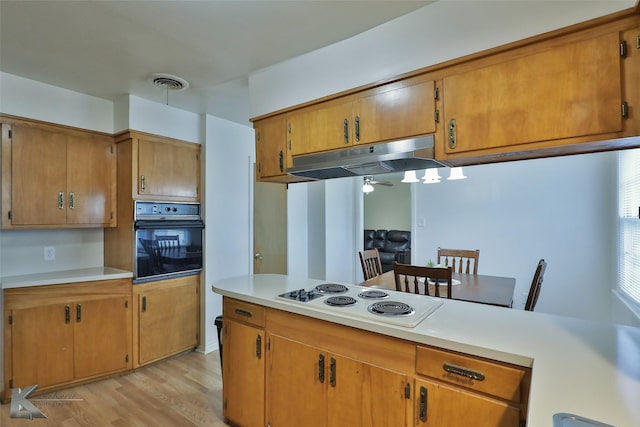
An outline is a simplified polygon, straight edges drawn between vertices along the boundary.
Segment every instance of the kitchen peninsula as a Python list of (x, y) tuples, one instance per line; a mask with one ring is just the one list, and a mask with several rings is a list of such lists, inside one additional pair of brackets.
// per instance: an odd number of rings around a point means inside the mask
[[(405, 408), (395, 414), (404, 417), (404, 425), (445, 425), (450, 414), (438, 415), (437, 408), (449, 408), (449, 412), (474, 412), (485, 421), (493, 412), (473, 402), (468, 396), (480, 396), (483, 402), (502, 408), (503, 414), (495, 425), (511, 425), (519, 410), (527, 426), (553, 426), (556, 414), (572, 414), (619, 427), (640, 425), (640, 365), (640, 330), (630, 327), (451, 300), (444, 300), (413, 328), (363, 315), (352, 315), (338, 307), (330, 307), (320, 302), (303, 302), (278, 296), (301, 289), (311, 290), (325, 281), (282, 275), (265, 274), (230, 278), (214, 282), (211, 290), (224, 296), (223, 354), (235, 364), (252, 363), (244, 373), (253, 380), (246, 387), (262, 387), (265, 391), (265, 402), (252, 402), (253, 413), (262, 406), (267, 422), (276, 427), (276, 418), (284, 419), (281, 406), (291, 407), (304, 397), (292, 395), (300, 390), (294, 389), (288, 395), (297, 398), (285, 405), (280, 393), (270, 393), (282, 380), (279, 372), (275, 376), (274, 365), (283, 360), (291, 361), (285, 376), (295, 381), (309, 368), (318, 370), (317, 384), (324, 381), (324, 363), (332, 369), (324, 388), (325, 397), (318, 394), (330, 414), (320, 414), (316, 420), (330, 420), (335, 402), (331, 400), (336, 380), (356, 381), (341, 398), (347, 399), (367, 386), (366, 379), (385, 378), (402, 379), (405, 395)], [(229, 373), (223, 368), (225, 387), (224, 396), (225, 416), (231, 419), (240, 414), (247, 401), (238, 401), (239, 387), (230, 387), (227, 382)], [(457, 362), (448, 373), (434, 373), (429, 366), (447, 357)], [(390, 300), (398, 298), (421, 305), (420, 299), (431, 297), (409, 295), (388, 291)], [(257, 357), (241, 353), (238, 341), (248, 338)], [(467, 411), (446, 404), (445, 400), (457, 398), (474, 410)], [(342, 366), (356, 366), (349, 371), (366, 372), (365, 379), (345, 375)], [(367, 399), (354, 398), (349, 405), (357, 412), (367, 412), (359, 405)], [(315, 357), (313, 365), (302, 363), (306, 353)], [(284, 348), (305, 350), (284, 357)], [(354, 292), (367, 290), (355, 286), (347, 285)], [(393, 410), (394, 403), (386, 400), (384, 406)], [(363, 347), (357, 352), (357, 341), (363, 338)], [(458, 363), (468, 363), (460, 373)], [(387, 343), (393, 344), (393, 348), (384, 348)], [(491, 383), (499, 375), (500, 382)]]

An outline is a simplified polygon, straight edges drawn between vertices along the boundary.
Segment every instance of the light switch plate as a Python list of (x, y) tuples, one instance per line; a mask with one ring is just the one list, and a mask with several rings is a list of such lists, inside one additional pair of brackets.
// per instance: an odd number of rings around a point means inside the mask
[(51, 261), (55, 260), (55, 247), (49, 246), (48, 247), (44, 247), (44, 260), (47, 261)]

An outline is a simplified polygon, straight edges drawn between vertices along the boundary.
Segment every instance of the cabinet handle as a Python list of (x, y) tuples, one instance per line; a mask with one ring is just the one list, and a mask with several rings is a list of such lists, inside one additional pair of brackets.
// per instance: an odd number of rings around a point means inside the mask
[(259, 333), (256, 339), (256, 357), (259, 359), (261, 359), (262, 351), (262, 337)]
[(355, 119), (355, 141), (358, 142), (360, 141), (360, 120), (359, 116), (356, 116)]
[(279, 164), (280, 172), (284, 172), (284, 155), (282, 150), (280, 150), (279, 155)]
[(71, 306), (67, 305), (65, 307), (65, 323), (68, 324), (70, 323), (70, 307)]
[(59, 209), (63, 209), (64, 207), (64, 194), (63, 192), (59, 192), (58, 195), (58, 207)]
[(420, 387), (419, 409), (419, 413), (420, 421), (425, 422), (427, 421), (427, 388), (423, 386)]
[(141, 175), (141, 192), (145, 192), (146, 187), (146, 183), (145, 176), (143, 175)]
[(81, 321), (82, 315), (82, 309), (81, 304), (77, 304), (76, 309), (76, 321), (79, 322)]
[(479, 381), (483, 381), (485, 379), (485, 375), (483, 373), (466, 368), (451, 364), (447, 363), (443, 363), (443, 369), (448, 373), (463, 376), (463, 377)]
[(142, 299), (142, 312), (146, 312), (147, 306), (147, 300), (146, 296), (143, 296)]
[(70, 192), (69, 195), (69, 207), (70, 209), (74, 209), (74, 200), (75, 196), (74, 192)]
[(349, 143), (349, 128), (348, 119), (345, 118), (343, 122), (343, 133), (344, 143), (347, 144)]
[(330, 385), (333, 387), (337, 386), (336, 385), (336, 359), (332, 357), (330, 359)]
[(324, 383), (325, 377), (325, 358), (324, 354), (320, 353), (318, 359), (318, 379), (320, 383)]
[(236, 308), (235, 311), (236, 314), (246, 317), (252, 317), (252, 312), (250, 311), (238, 308)]
[(457, 144), (456, 129), (456, 122), (454, 118), (453, 118), (449, 120), (448, 134), (449, 144), (448, 144), (450, 149), (455, 149)]

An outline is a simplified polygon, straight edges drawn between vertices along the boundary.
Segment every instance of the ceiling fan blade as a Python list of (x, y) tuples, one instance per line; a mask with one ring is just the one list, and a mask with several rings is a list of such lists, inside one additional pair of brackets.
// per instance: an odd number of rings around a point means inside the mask
[(373, 180), (375, 181), (371, 181), (371, 184), (377, 185), (381, 185), (390, 187), (394, 185), (393, 183), (386, 181), (379, 181)]

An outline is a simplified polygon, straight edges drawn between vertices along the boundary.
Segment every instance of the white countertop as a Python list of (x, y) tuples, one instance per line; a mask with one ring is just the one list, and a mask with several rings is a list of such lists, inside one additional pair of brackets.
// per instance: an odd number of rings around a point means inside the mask
[(443, 300), (443, 305), (415, 327), (409, 328), (368, 319), (360, 319), (344, 316), (340, 311), (275, 297), (285, 292), (303, 288), (308, 290), (325, 281), (271, 274), (226, 278), (212, 284), (215, 293), (241, 300), (408, 340), (512, 363), (533, 368), (527, 422), (529, 427), (553, 426), (553, 415), (557, 413), (570, 413), (618, 427), (640, 427), (640, 328), (578, 319), (452, 300)]
[(0, 280), (3, 289), (57, 284), (116, 279), (127, 278), (133, 278), (133, 272), (107, 267), (95, 267), (93, 268), (79, 269), (59, 271), (24, 275), (2, 277)]

